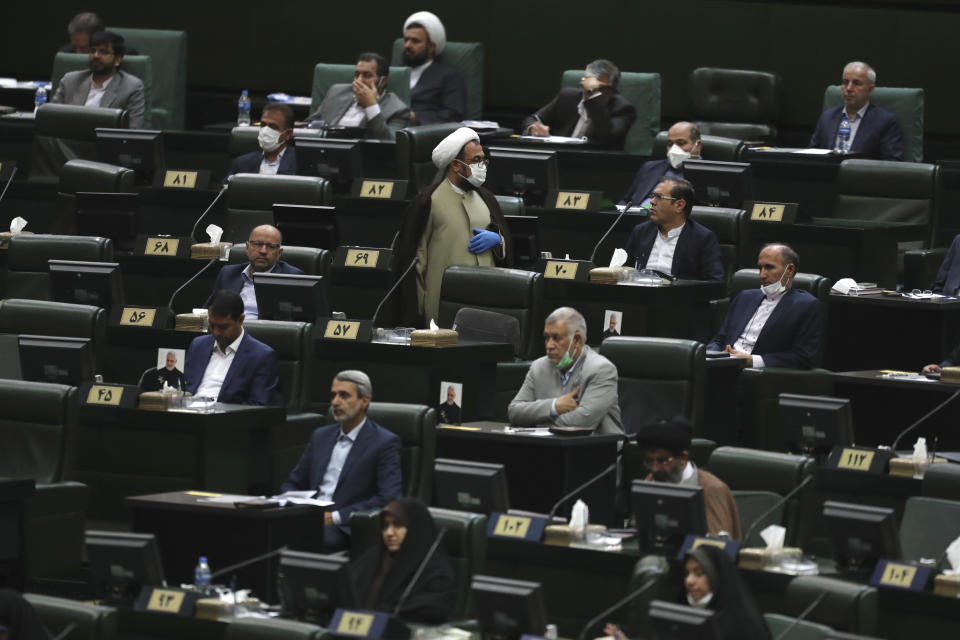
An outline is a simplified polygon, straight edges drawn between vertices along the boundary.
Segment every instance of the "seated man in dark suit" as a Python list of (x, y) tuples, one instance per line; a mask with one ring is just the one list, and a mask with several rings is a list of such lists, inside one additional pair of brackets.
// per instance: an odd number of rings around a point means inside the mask
[(725, 277), (719, 245), (715, 233), (689, 217), (695, 197), (694, 187), (683, 178), (666, 178), (654, 189), (649, 219), (633, 228), (625, 249), (628, 255), (626, 265), (642, 269), (652, 269), (682, 278), (701, 280), (722, 281)]
[[(844, 104), (824, 111), (821, 116), (808, 146), (814, 148), (833, 149), (845, 153), (856, 153), (865, 157), (886, 160), (903, 160), (904, 152), (903, 132), (895, 114), (870, 103), (870, 96), (875, 88), (876, 72), (864, 62), (851, 62), (846, 65), (843, 72), (841, 92)], [(847, 139), (842, 139), (839, 132), (845, 122), (850, 131)]]
[(427, 11), (419, 11), (409, 16), (404, 23), (403, 64), (412, 68), (410, 80), (411, 96), (411, 120), (414, 125), (461, 121), (466, 116), (466, 90), (463, 78), (457, 70), (436, 60), (446, 47), (446, 36), (443, 24), (435, 14)]
[(188, 348), (185, 367), (186, 391), (197, 397), (209, 397), (223, 403), (262, 405), (278, 403), (278, 377), (277, 356), (273, 349), (246, 333), (242, 326), (244, 318), (242, 298), (233, 291), (222, 290), (215, 293), (208, 307), (209, 329), (211, 334), (195, 338)]
[(336, 423), (315, 429), (301, 458), (281, 487), (282, 492), (316, 490), (318, 499), (333, 501), (332, 509), (325, 513), (324, 546), (329, 551), (349, 548), (349, 517), (354, 511), (377, 510), (401, 495), (401, 441), (398, 436), (366, 417), (366, 412), (373, 393), (369, 377), (361, 371), (347, 370), (336, 374), (331, 389), (331, 407)]
[(651, 196), (656, 186), (665, 178), (684, 178), (683, 162), (688, 159), (699, 159), (702, 151), (701, 133), (698, 127), (693, 123), (681, 121), (674, 124), (668, 131), (666, 154), (666, 159), (646, 161), (639, 169), (633, 183), (624, 195), (619, 204), (647, 208), (651, 205)]
[(85, 54), (89, 53), (91, 36), (95, 33), (104, 30), (105, 26), (102, 20), (95, 13), (89, 12), (82, 12), (75, 15), (68, 24), (67, 30), (70, 42), (63, 45), (59, 48), (58, 52)]
[(296, 175), (297, 165), (295, 149), (291, 141), (295, 119), (292, 109), (288, 105), (272, 102), (266, 104), (262, 111), (258, 141), (261, 150), (248, 153), (235, 158), (232, 163), (230, 175), (238, 173), (250, 173), (272, 175)]
[(584, 137), (593, 145), (622, 150), (626, 134), (637, 117), (635, 106), (616, 91), (620, 76), (620, 70), (610, 61), (599, 59), (588, 64), (581, 82), (581, 89), (571, 88), (562, 88), (552, 101), (524, 120), (521, 126), (521, 132), (526, 135), (541, 136), (555, 135), (579, 138)]
[(328, 90), (317, 110), (308, 116), (307, 121), (321, 120), (328, 126), (363, 127), (365, 138), (393, 140), (397, 130), (408, 126), (410, 118), (410, 108), (393, 93), (385, 91), (390, 67), (385, 57), (375, 53), (362, 53), (358, 58), (352, 84), (334, 84)]
[(820, 349), (822, 330), (821, 302), (807, 291), (792, 288), (792, 282), (797, 272), (799, 259), (795, 251), (785, 244), (768, 244), (761, 250), (758, 260), (761, 288), (741, 291), (732, 301), (722, 326), (706, 349), (716, 351), (725, 350), (735, 357), (742, 358), (744, 367), (761, 368), (765, 366), (806, 369), (812, 367)]
[(283, 252), (281, 231), (271, 225), (262, 225), (253, 229), (246, 244), (246, 251), (250, 261), (246, 264), (229, 265), (222, 268), (216, 278), (211, 296), (208, 300), (208, 305), (215, 292), (226, 289), (240, 294), (243, 302), (246, 319), (258, 319), (259, 315), (253, 278), (254, 273), (273, 273), (302, 275), (303, 271), (279, 259)]
[(948, 252), (938, 271), (936, 278), (932, 287), (932, 292), (955, 297), (960, 295), (960, 235), (956, 235), (953, 240)]

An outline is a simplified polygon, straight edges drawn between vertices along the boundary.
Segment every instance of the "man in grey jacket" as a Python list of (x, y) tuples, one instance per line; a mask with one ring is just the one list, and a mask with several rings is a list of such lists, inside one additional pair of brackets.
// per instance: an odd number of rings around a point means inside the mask
[(89, 55), (89, 70), (68, 72), (60, 80), (51, 102), (56, 103), (91, 107), (120, 108), (129, 111), (129, 128), (134, 129), (143, 127), (145, 104), (143, 82), (138, 78), (119, 69), (126, 51), (124, 39), (119, 35), (110, 31), (99, 31), (91, 37)]
[(512, 424), (524, 426), (548, 424), (594, 428), (596, 433), (623, 433), (618, 396), (618, 373), (614, 364), (586, 345), (587, 331), (584, 317), (572, 307), (559, 307), (546, 318), (544, 332), (546, 355), (533, 362), (518, 393), (509, 405), (508, 414)]
[(329, 88), (317, 110), (308, 116), (309, 121), (322, 120), (329, 126), (362, 127), (365, 131), (365, 137), (371, 139), (393, 140), (397, 130), (406, 127), (410, 120), (410, 108), (393, 93), (385, 91), (389, 70), (388, 61), (381, 55), (374, 53), (361, 53), (358, 59), (352, 84), (335, 84)]

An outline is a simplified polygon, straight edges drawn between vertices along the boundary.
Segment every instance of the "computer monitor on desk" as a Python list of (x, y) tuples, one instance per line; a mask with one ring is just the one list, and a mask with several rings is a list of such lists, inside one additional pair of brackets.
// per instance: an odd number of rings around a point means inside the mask
[(441, 458), (435, 459), (434, 480), (436, 491), (436, 505), (443, 508), (487, 514), (494, 512), (506, 513), (509, 508), (509, 493), (504, 464), (479, 462)]
[(298, 138), (296, 145), (298, 175), (324, 177), (332, 183), (335, 191), (340, 192), (348, 191), (352, 180), (363, 176), (361, 147), (358, 140), (350, 139), (322, 139)]
[(64, 384), (78, 386), (81, 382), (92, 381), (94, 377), (94, 357), (89, 339), (32, 335), (19, 335), (19, 350), (23, 380)]
[(97, 128), (95, 133), (96, 137), (97, 154), (100, 161), (129, 168), (135, 171), (137, 184), (152, 184), (157, 172), (165, 166), (163, 134), (158, 130), (146, 130)]
[(318, 554), (289, 550), (281, 552), (278, 573), (278, 587), (284, 616), (313, 623), (328, 624), (333, 613), (338, 608), (354, 608), (361, 605), (348, 569), (349, 559), (343, 556)]
[(85, 535), (85, 545), (94, 587), (96, 594), (112, 603), (129, 605), (138, 595), (142, 586), (166, 586), (159, 550), (155, 536), (151, 534), (88, 530)]
[(473, 578), (471, 589), (474, 613), (484, 637), (493, 637), (517, 640), (524, 634), (543, 636), (547, 622), (544, 599), (540, 583), (481, 575), (477, 575)]
[(254, 285), (260, 319), (315, 322), (317, 318), (329, 315), (324, 279), (322, 276), (269, 273), (254, 273)]
[(902, 555), (894, 509), (833, 501), (825, 501), (823, 507), (823, 516), (829, 535), (838, 569), (859, 574), (870, 573), (879, 559), (900, 559)]
[(49, 264), (52, 299), (57, 302), (91, 305), (101, 307), (107, 310), (124, 304), (124, 294), (119, 263), (58, 260), (50, 259)]
[(636, 524), (638, 544), (642, 550), (660, 549), (668, 552), (679, 550), (686, 535), (706, 535), (707, 528), (703, 490), (700, 486), (693, 487), (664, 482), (634, 480), (631, 488), (633, 512)]
[(753, 200), (753, 183), (751, 167), (749, 163), (696, 160), (688, 160), (683, 163), (684, 176), (695, 188), (697, 205), (736, 208), (743, 208), (745, 202)]
[(77, 192), (75, 206), (76, 223), (79, 235), (108, 237), (112, 240), (118, 250), (133, 251), (139, 227), (139, 195), (134, 193), (90, 192)]
[(847, 446), (854, 444), (854, 434), (850, 401), (842, 398), (781, 393), (779, 397), (779, 410), (781, 427), (787, 449), (792, 452), (797, 452), (818, 458), (822, 463), (836, 445)]
[(657, 600), (650, 602), (649, 616), (651, 629), (655, 632), (657, 638), (675, 640), (715, 640), (720, 637), (713, 619), (714, 610), (683, 605)]
[(527, 205), (533, 203), (542, 206), (547, 192), (558, 189), (559, 181), (556, 151), (540, 149), (529, 149), (509, 147), (490, 147), (489, 152), (490, 161), (486, 186), (496, 194), (523, 197)]

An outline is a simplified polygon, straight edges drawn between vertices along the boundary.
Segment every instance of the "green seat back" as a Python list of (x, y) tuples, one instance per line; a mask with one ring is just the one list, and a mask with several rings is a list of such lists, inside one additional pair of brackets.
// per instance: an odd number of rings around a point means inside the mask
[(776, 123), (779, 119), (780, 93), (781, 78), (779, 74), (752, 70), (701, 67), (692, 71), (689, 78), (688, 93), (692, 117), (703, 133), (754, 141), (773, 143), (776, 139)]
[(328, 636), (327, 630), (322, 627), (299, 621), (275, 618), (266, 619), (254, 618), (232, 618), (226, 626), (223, 636), (224, 640), (317, 640)]
[(960, 466), (949, 463), (941, 463), (928, 466), (924, 475), (921, 486), (922, 495), (928, 497), (950, 499), (956, 499), (960, 494)]
[(51, 300), (51, 291), (48, 260), (52, 259), (106, 262), (114, 260), (113, 245), (111, 239), (99, 237), (35, 234), (17, 234), (11, 238), (7, 255), (7, 263), (5, 293), (12, 298), (25, 298), (39, 300)]
[(807, 620), (827, 625), (837, 630), (870, 635), (877, 631), (878, 597), (876, 588), (832, 578), (820, 576), (798, 576), (788, 584), (786, 594), (786, 610), (791, 615), (798, 615), (810, 606), (823, 592), (827, 594), (819, 604), (809, 612)]
[[(466, 90), (466, 108), (465, 119), (478, 119), (482, 116), (484, 92), (484, 44), (480, 42), (456, 42), (448, 41), (442, 54), (437, 56), (437, 60), (454, 68), (462, 75)], [(402, 55), (403, 39), (398, 37), (393, 44), (391, 59), (391, 66), (403, 66), (403, 59)]]
[[(123, 36), (128, 46), (133, 46), (142, 54), (152, 59), (152, 127), (158, 129), (185, 130), (186, 109), (187, 51), (188, 40), (186, 31), (176, 30), (144, 29), (124, 27), (109, 28)], [(123, 62), (125, 68), (131, 56), (126, 56)]]
[(788, 636), (793, 640), (822, 640), (833, 631), (831, 627), (806, 620), (798, 620), (792, 617), (773, 613), (763, 613), (764, 619), (773, 638), (779, 638), (790, 629)]
[[(330, 87), (335, 84), (348, 84), (353, 82), (356, 65), (317, 63), (314, 68), (310, 112), (314, 112), (318, 109)], [(394, 93), (406, 105), (410, 106), (410, 67), (402, 66), (390, 66), (386, 90)]]
[(922, 558), (940, 559), (944, 556), (946, 549), (960, 534), (960, 501), (920, 496), (914, 496), (907, 499), (899, 531), (903, 560), (918, 561)]
[[(325, 276), (332, 257), (332, 252), (319, 248), (284, 245), (281, 259), (289, 264), (302, 270), (305, 275)], [(237, 242), (231, 249), (228, 260), (229, 264), (241, 264), (249, 261), (245, 248), (245, 242)]]
[(518, 196), (500, 195), (496, 195), (495, 197), (500, 207), (502, 212), (505, 216), (514, 215), (525, 215), (525, 204), (523, 198)]
[(257, 320), (246, 320), (244, 326), (251, 336), (273, 348), (277, 355), (279, 380), (279, 390), (283, 399), (283, 405), (289, 410), (297, 410), (302, 408), (304, 400), (304, 382), (308, 377), (308, 368), (312, 361), (312, 324), (301, 322)]
[(531, 361), (520, 361), (518, 362), (498, 362), (496, 366), (494, 406), (489, 418), (495, 420), (503, 422), (509, 422), (508, 409), (509, 404), (520, 390), (530, 366)]
[(263, 224), (274, 224), (272, 209), (274, 204), (327, 205), (332, 201), (332, 188), (325, 178), (306, 176), (244, 174), (235, 174), (230, 178), (229, 187), (226, 192), (227, 210), (226, 228), (223, 241), (245, 242), (253, 228)]
[(0, 379), (0, 404), (4, 409), (0, 422), (0, 439), (4, 444), (0, 451), (0, 476), (12, 478), (32, 478), (39, 483), (59, 482), (69, 476), (72, 471), (77, 425), (77, 417), (79, 401), (77, 388), (65, 385), (15, 380)]
[[(659, 73), (642, 73), (622, 71), (617, 91), (636, 108), (637, 117), (627, 134), (624, 145), (624, 151), (641, 155), (652, 155), (655, 138), (660, 127), (661, 107), (661, 78)], [(580, 70), (564, 70), (561, 80), (561, 87), (578, 87), (584, 71)]]
[(435, 181), (443, 170), (434, 166), (432, 160), (432, 152), (438, 143), (460, 126), (456, 123), (438, 123), (404, 128), (397, 132), (395, 146), (397, 173), (398, 179), (408, 181), (408, 193), (417, 193)]
[(65, 163), (60, 173), (58, 190), (60, 194), (74, 195), (78, 192), (94, 192), (131, 193), (135, 191), (134, 183), (135, 177), (134, 170), (121, 166), (81, 159), (72, 159)]
[[(904, 141), (904, 160), (908, 162), (923, 162), (924, 106), (924, 88), (914, 88), (876, 87), (870, 97), (870, 102), (893, 113), (896, 117), (903, 131)], [(831, 85), (824, 90), (823, 110), (842, 105), (840, 85)]]
[[(704, 160), (716, 161), (735, 162), (741, 161), (741, 156), (745, 148), (745, 144), (742, 139), (713, 135), (701, 134), (702, 147), (701, 156)], [(665, 158), (668, 135), (668, 131), (660, 131), (656, 136), (652, 156), (656, 158)]]
[(747, 218), (745, 210), (719, 207), (694, 206), (690, 218), (714, 232), (717, 237), (723, 262), (724, 270), (728, 281), (738, 266), (737, 260), (741, 246), (746, 242), (747, 232)]
[(55, 635), (61, 633), (71, 624), (75, 625), (72, 631), (66, 637), (70, 640), (112, 640), (117, 634), (118, 620), (117, 611), (111, 607), (44, 595), (26, 593), (24, 597), (34, 609), (45, 626)]
[[(148, 55), (128, 55), (123, 58), (121, 69), (143, 81), (144, 89), (144, 119), (142, 128), (146, 129), (155, 128), (161, 128), (154, 122), (154, 98), (153, 59)], [(55, 57), (51, 78), (52, 83), (50, 97), (52, 98), (60, 81), (65, 73), (72, 71), (87, 70), (89, 66), (89, 58), (87, 54), (78, 54), (58, 52)]]
[[(824, 302), (829, 294), (832, 281), (828, 278), (817, 274), (798, 272), (793, 281), (793, 287), (805, 290)], [(732, 277), (729, 289), (729, 293), (731, 298), (741, 291), (759, 287), (759, 269), (739, 269)]]
[[(79, 141), (92, 144), (96, 139), (95, 130), (100, 127), (115, 128), (128, 128), (129, 116), (127, 111), (114, 108), (97, 108), (81, 106), (48, 103), (40, 107), (36, 114), (35, 125), (35, 135)], [(89, 153), (92, 158), (96, 148), (91, 145), (82, 149), (83, 154)]]

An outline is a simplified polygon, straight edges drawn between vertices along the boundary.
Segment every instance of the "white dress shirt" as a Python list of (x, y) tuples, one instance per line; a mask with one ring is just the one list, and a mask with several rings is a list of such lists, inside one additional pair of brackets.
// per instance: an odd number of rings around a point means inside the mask
[(673, 260), (679, 236), (685, 225), (685, 223), (677, 227), (669, 230), (665, 238), (660, 230), (657, 231), (655, 241), (652, 247), (650, 255), (646, 264), (646, 269), (657, 270), (672, 275), (672, 270)]
[[(318, 490), (317, 499), (332, 501), (334, 493), (338, 485), (341, 472), (354, 443), (368, 419), (364, 418), (363, 422), (346, 434), (343, 431), (341, 426), (340, 433), (332, 451), (330, 459)], [(332, 514), (333, 522), (338, 525), (342, 523), (339, 512), (335, 510)]]
[(268, 161), (266, 154), (264, 153), (259, 170), (259, 174), (264, 175), (277, 175), (281, 160), (285, 152), (287, 147), (285, 146), (278, 154), (276, 160), (272, 162)]
[[(787, 292), (785, 291), (773, 297), (765, 296), (755, 313), (746, 325), (741, 335), (732, 346), (735, 350), (751, 354), (762, 331), (771, 314)], [(763, 358), (759, 355), (753, 355), (753, 368), (764, 368)]]
[[(242, 288), (239, 293), (244, 303), (244, 311), (245, 319), (258, 319), (258, 307), (253, 279), (252, 264), (248, 263), (246, 267), (241, 273)], [(272, 273), (276, 267), (276, 262), (274, 265), (262, 273)]]
[(99, 108), (103, 97), (109, 84), (115, 76), (112, 76), (105, 81), (102, 86), (98, 88), (95, 83), (91, 79), (91, 86), (85, 102), (85, 107), (90, 107)]
[(368, 107), (361, 107), (355, 99), (352, 104), (335, 124), (338, 126), (349, 127), (358, 127), (378, 116), (381, 111), (379, 103), (375, 103)]
[[(585, 99), (582, 99), (578, 104), (577, 110), (580, 117), (571, 135), (574, 138), (586, 137), (586, 131), (590, 124), (591, 120), (585, 106)], [(586, 99), (587, 100), (593, 100), (601, 96), (603, 92), (596, 91)]]
[(416, 86), (423, 74), (426, 69), (432, 64), (433, 60), (429, 60), (419, 66), (411, 68), (410, 81), (410, 89), (412, 89)]
[[(855, 113), (853, 118), (848, 118), (850, 130), (850, 134), (847, 146), (848, 150), (852, 148), (852, 145), (862, 120), (871, 103), (867, 102), (862, 108)], [(841, 114), (841, 123), (842, 121), (843, 113), (847, 113), (845, 109)], [(839, 128), (838, 126), (837, 139), (839, 139)], [(837, 141), (835, 141), (834, 148), (837, 148)]]
[(214, 339), (214, 347), (209, 361), (195, 395), (197, 397), (210, 397), (215, 399), (219, 398), (220, 391), (240, 343), (244, 336), (245, 331), (241, 327), (241, 333), (237, 339), (227, 346), (225, 350), (221, 350), (218, 343)]

